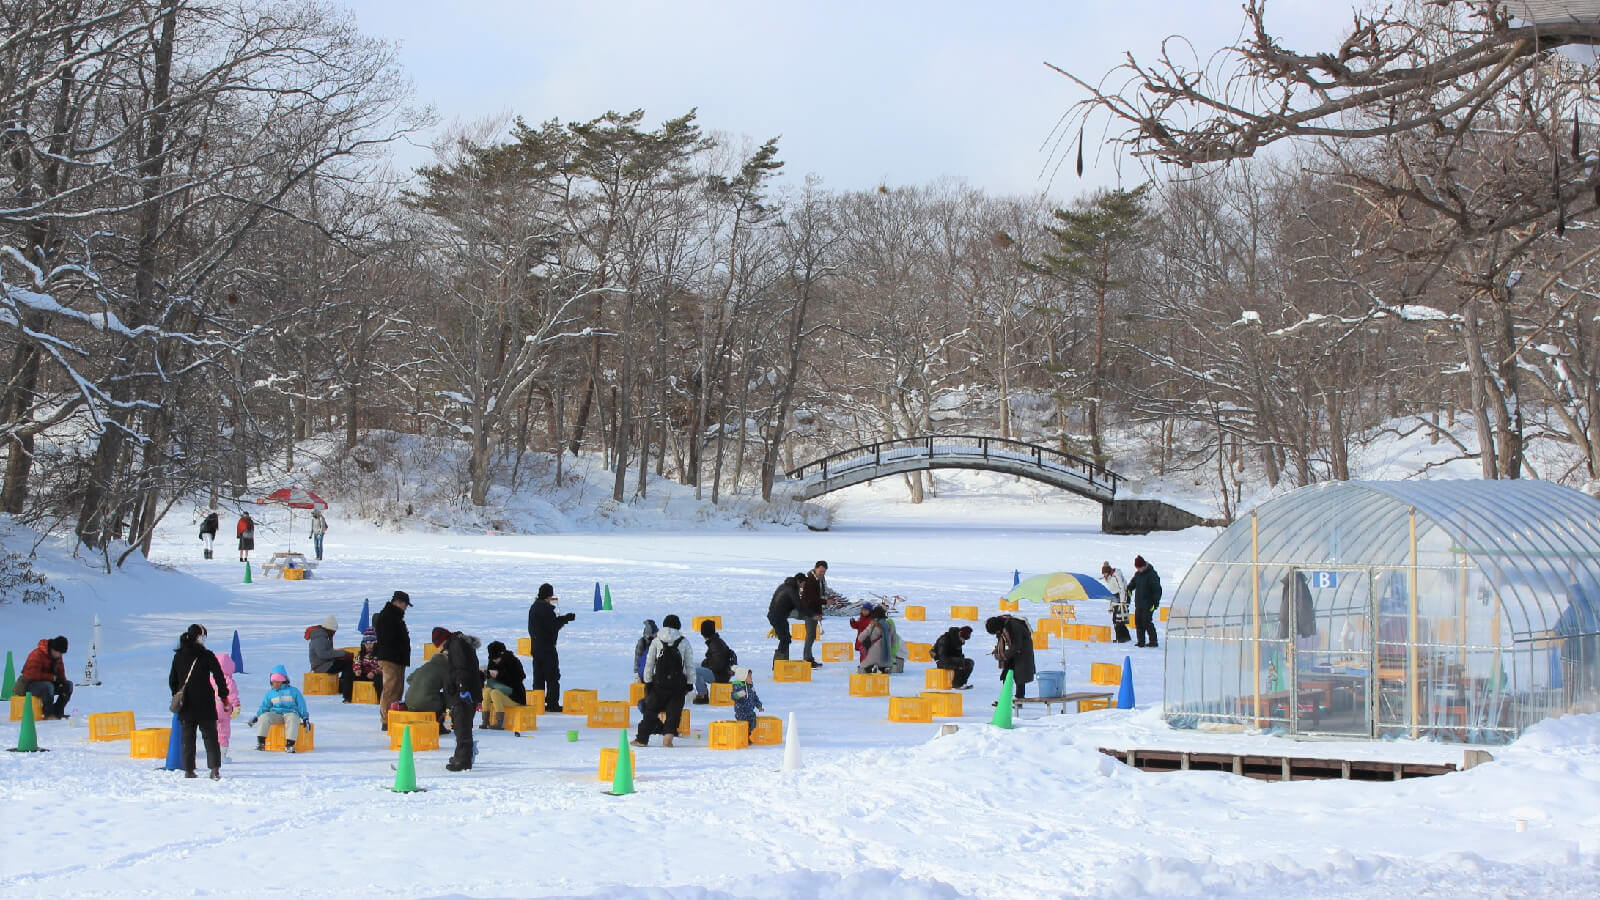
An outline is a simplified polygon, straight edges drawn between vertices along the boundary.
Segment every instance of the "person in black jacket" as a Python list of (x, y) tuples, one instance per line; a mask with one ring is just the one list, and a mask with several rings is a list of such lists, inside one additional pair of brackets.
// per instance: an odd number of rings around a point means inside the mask
[(472, 730), (475, 713), (483, 698), (483, 678), (477, 653), (481, 643), (479, 638), (453, 631), (438, 651), (448, 660), (446, 692), (455, 738), (455, 750), (445, 768), (451, 772), (471, 769), (475, 755)]
[(968, 681), (974, 666), (974, 661), (964, 656), (963, 643), (971, 637), (972, 629), (968, 626), (950, 628), (935, 641), (931, 649), (931, 655), (937, 668), (953, 670), (952, 686), (957, 689), (971, 689)]
[(791, 640), (789, 618), (797, 612), (800, 602), (799, 583), (805, 579), (804, 572), (785, 578), (774, 592), (769, 605), (768, 618), (778, 642), (773, 658), (775, 661), (788, 659)]
[(374, 655), (381, 670), (383, 688), (379, 698), (380, 722), (383, 729), (387, 729), (387, 715), (392, 704), (399, 701), (406, 686), (405, 672), (411, 662), (411, 649), (409, 631), (405, 621), (405, 614), (412, 604), (407, 592), (396, 590), (386, 605), (370, 619), (375, 635)]
[(700, 631), (706, 643), (706, 652), (701, 664), (695, 669), (695, 696), (692, 702), (696, 704), (709, 704), (708, 683), (730, 683), (737, 658), (736, 654), (716, 631), (714, 621), (707, 619), (702, 621)]
[(996, 646), (992, 652), (999, 666), (1001, 680), (1004, 681), (1007, 671), (1012, 673), (1016, 699), (1025, 698), (1026, 685), (1035, 678), (1036, 668), (1031, 630), (1024, 619), (1008, 615), (990, 617), (986, 622), (986, 631), (997, 638)]
[(179, 638), (169, 674), (169, 690), (174, 694), (182, 694), (182, 703), (177, 711), (181, 737), (181, 762), (186, 778), (196, 778), (196, 729), (204, 740), (211, 780), (219, 780), (222, 758), (217, 731), (217, 700), (228, 700), (227, 681), (215, 655), (203, 646), (207, 630), (199, 624), (192, 624)]
[(486, 655), (483, 716), (480, 728), (504, 728), (504, 716), (507, 708), (526, 705), (525, 671), (518, 657), (500, 641), (493, 641), (486, 647)]
[(819, 559), (809, 572), (796, 576), (797, 599), (796, 614), (805, 626), (805, 640), (802, 658), (815, 669), (822, 665), (814, 658), (813, 651), (824, 610), (827, 562)]
[(647, 652), (645, 680), (648, 685), (642, 713), (633, 746), (647, 746), (651, 734), (663, 734), (663, 746), (671, 747), (679, 727), (685, 697), (690, 689), (693, 666), (691, 660), (692, 646), (679, 632), (680, 622), (678, 616), (669, 614), (663, 619), (662, 626)]
[(529, 609), (528, 625), (533, 661), (532, 690), (544, 690), (544, 708), (546, 712), (561, 713), (559, 654), (556, 645), (560, 630), (576, 618), (575, 612), (557, 616), (555, 606), (559, 601), (549, 583), (542, 583), (539, 588), (536, 599)]
[(1161, 582), (1156, 571), (1142, 556), (1135, 556), (1134, 565), (1135, 573), (1128, 585), (1128, 592), (1133, 597), (1136, 631), (1136, 647), (1158, 647), (1157, 634), (1153, 623), (1162, 594)]
[(211, 510), (202, 521), (199, 531), (199, 537), (203, 543), (204, 559), (213, 559), (214, 542), (219, 529), (219, 518), (217, 512)]

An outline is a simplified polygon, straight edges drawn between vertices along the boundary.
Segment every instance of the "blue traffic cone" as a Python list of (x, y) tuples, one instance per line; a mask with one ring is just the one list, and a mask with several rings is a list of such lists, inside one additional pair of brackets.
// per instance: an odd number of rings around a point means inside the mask
[(1117, 709), (1132, 709), (1135, 705), (1135, 696), (1132, 682), (1131, 665), (1131, 656), (1125, 656), (1122, 671), (1117, 703)]
[(172, 717), (166, 760), (162, 768), (166, 771), (175, 771), (181, 769), (181, 727), (178, 714), (174, 713)]
[(603, 607), (601, 584), (597, 581), (594, 588), (593, 611), (602, 611)]
[(1020, 583), (1020, 570), (1014, 570), (1014, 574), (1013, 587), (1017, 587)]
[(232, 646), (230, 654), (235, 670), (235, 674), (247, 674), (243, 662), (239, 632), (236, 629), (233, 633)]
[(369, 599), (364, 599), (363, 606), (359, 619), (357, 627), (358, 636), (364, 633), (370, 625), (370, 604)]

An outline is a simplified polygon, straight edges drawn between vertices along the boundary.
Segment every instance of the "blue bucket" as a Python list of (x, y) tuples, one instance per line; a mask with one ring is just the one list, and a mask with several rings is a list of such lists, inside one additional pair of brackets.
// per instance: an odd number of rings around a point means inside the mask
[(1064, 692), (1064, 671), (1056, 670), (1040, 671), (1036, 673), (1036, 689), (1038, 698), (1053, 698), (1062, 696)]

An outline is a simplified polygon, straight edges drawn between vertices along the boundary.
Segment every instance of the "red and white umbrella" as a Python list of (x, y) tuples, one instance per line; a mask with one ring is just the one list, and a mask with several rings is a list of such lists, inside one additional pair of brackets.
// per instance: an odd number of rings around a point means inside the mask
[(323, 498), (311, 491), (298, 486), (282, 488), (256, 500), (261, 504), (271, 503), (286, 506), (292, 509), (326, 509), (330, 506)]

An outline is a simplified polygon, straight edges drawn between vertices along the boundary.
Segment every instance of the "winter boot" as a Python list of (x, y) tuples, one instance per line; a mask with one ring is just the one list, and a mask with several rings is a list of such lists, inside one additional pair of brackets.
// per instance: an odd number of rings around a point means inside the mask
[(789, 657), (787, 649), (783, 650), (775, 650), (773, 656), (774, 662), (779, 661), (787, 661)]
[(709, 704), (709, 696), (705, 694), (696, 694), (693, 698), (691, 702), (696, 705), (702, 705)]
[(210, 779), (214, 781), (220, 781), (220, 769), (214, 768), (210, 770)]
[(185, 771), (184, 777), (188, 779), (193, 779), (198, 777), (194, 770), (190, 769)]
[(293, 740), (286, 740), (285, 747), (285, 752), (289, 754), (296, 754), (295, 741)]
[(496, 714), (494, 723), (492, 727), (496, 730), (505, 730), (505, 713), (501, 712)]
[(263, 736), (258, 736), (257, 739), (256, 750), (261, 751), (266, 751), (266, 738)]
[(482, 730), (487, 730), (491, 729), (491, 720), (490, 715), (486, 710), (481, 717), (479, 727)]

